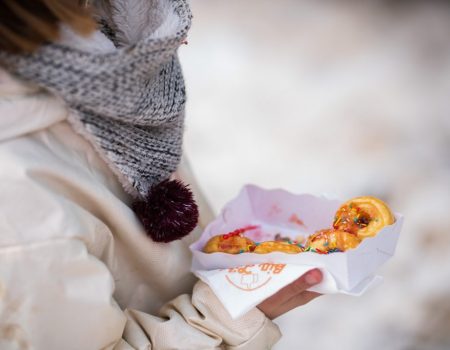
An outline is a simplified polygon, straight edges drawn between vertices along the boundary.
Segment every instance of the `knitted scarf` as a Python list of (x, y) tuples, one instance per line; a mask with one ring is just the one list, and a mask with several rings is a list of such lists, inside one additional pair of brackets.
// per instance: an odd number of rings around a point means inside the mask
[[(104, 53), (89, 53), (56, 43), (43, 46), (35, 53), (28, 55), (14, 55), (0, 52), (0, 63), (8, 70), (19, 77), (37, 84), (63, 99), (72, 111), (69, 121), (75, 129), (89, 140), (118, 177), (127, 191), (135, 196), (145, 196), (151, 186), (169, 177), (175, 170), (179, 162), (181, 155), (185, 97), (185, 89), (181, 69), (177, 57), (176, 50), (185, 39), (191, 22), (191, 14), (185, 0), (168, 0), (179, 20), (174, 32), (162, 38), (145, 37), (131, 45), (117, 48), (114, 52)], [(146, 0), (150, 7), (153, 2)]]
[[(84, 51), (59, 43), (46, 44), (34, 53), (16, 55), (0, 51), (0, 64), (16, 76), (38, 85), (63, 99), (71, 111), (68, 119), (74, 129), (85, 137), (94, 147), (118, 177), (125, 189), (137, 199), (133, 207), (148, 233), (155, 241), (168, 242), (186, 235), (195, 227), (198, 217), (198, 211), (190, 191), (180, 183), (167, 181), (178, 165), (181, 155), (185, 97), (185, 89), (181, 70), (176, 51), (185, 39), (191, 23), (191, 13), (185, 0), (112, 0), (114, 8), (121, 16), (118, 22), (105, 27), (108, 21), (104, 20), (102, 30), (114, 44), (118, 36), (124, 33), (120, 25), (129, 29), (135, 19), (138, 26), (127, 39), (128, 43), (106, 53)], [(166, 35), (151, 35), (158, 30), (152, 22), (145, 29), (136, 17), (151, 16), (152, 11), (162, 16), (161, 4), (170, 8), (172, 21), (167, 27), (173, 31)]]

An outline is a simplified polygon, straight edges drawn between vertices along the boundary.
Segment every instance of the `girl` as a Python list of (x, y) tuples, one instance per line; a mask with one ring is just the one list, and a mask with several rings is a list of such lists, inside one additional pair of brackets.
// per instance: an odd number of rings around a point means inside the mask
[[(180, 165), (185, 96), (184, 86), (176, 51), (186, 37), (192, 18), (185, 0), (121, 0), (78, 3), (72, 0), (2, 0), (0, 6), (0, 172), (0, 348), (47, 349), (269, 349), (280, 337), (279, 329), (270, 320), (318, 296), (305, 290), (321, 281), (320, 271), (312, 270), (237, 320), (232, 320), (207, 285), (194, 279), (189, 271), (190, 257), (188, 249), (210, 217), (209, 210), (198, 192), (186, 165)], [(200, 208), (199, 226), (195, 228), (198, 214), (190, 192), (177, 181), (167, 181), (179, 177), (190, 182)]]

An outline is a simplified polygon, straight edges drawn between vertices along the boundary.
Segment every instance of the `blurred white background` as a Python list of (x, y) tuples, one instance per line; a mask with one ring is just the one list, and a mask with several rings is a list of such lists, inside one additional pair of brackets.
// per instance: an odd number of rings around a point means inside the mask
[(189, 44), (180, 50), (188, 91), (188, 105), (185, 147), (196, 177), (216, 212), (248, 182), (268, 188), (281, 187), (296, 193), (308, 192), (346, 199), (358, 195), (375, 195), (387, 201), (395, 211), (404, 213), (406, 220), (396, 254), (380, 272), (385, 278), (384, 284), (360, 298), (335, 295), (325, 296), (278, 319), (284, 336), (274, 349), (420, 350), (450, 350), (450, 174), (450, 3), (446, 1), (405, 1), (245, 0), (193, 0), (194, 25), (190, 33)]

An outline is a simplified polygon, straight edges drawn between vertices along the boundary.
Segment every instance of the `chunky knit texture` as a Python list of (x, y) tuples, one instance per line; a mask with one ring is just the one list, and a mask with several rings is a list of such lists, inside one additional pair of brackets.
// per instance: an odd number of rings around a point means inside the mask
[(185, 89), (180, 65), (175, 51), (185, 39), (191, 23), (191, 14), (185, 0), (169, 0), (179, 18), (179, 22), (175, 31), (169, 35), (157, 38), (145, 37), (134, 44), (121, 47), (111, 53), (89, 53), (55, 43), (43, 46), (35, 53), (28, 55), (14, 55), (0, 52), (0, 64), (18, 77), (37, 84), (63, 99), (72, 111), (70, 121), (75, 129), (88, 139), (99, 152), (118, 176), (127, 191), (138, 197), (144, 197), (151, 186), (168, 178), (175, 170), (181, 157), (185, 96)]

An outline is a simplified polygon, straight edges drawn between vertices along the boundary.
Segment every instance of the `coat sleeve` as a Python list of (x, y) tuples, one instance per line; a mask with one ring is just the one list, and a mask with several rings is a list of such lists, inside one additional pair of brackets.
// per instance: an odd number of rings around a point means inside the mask
[(270, 349), (280, 336), (277, 327), (255, 308), (239, 319), (232, 320), (209, 288), (201, 281), (195, 285), (192, 295), (181, 295), (164, 305), (158, 315), (152, 315), (136, 310), (121, 310), (112, 297), (114, 286), (113, 278), (104, 264), (89, 254), (83, 242), (77, 239), (56, 239), (32, 244), (7, 246), (0, 249), (0, 348), (5, 349), (19, 347), (35, 349), (161, 349)]
[[(133, 349), (149, 348), (158, 349), (213, 349), (217, 348), (243, 350), (262, 349), (271, 349), (280, 336), (278, 327), (268, 319), (256, 308), (252, 310), (240, 318), (235, 320), (231, 319), (211, 290), (207, 285), (200, 281), (195, 285), (192, 295), (182, 295), (169, 302), (161, 309), (160, 317), (156, 318), (135, 310), (126, 310), (128, 321), (124, 333), (124, 337)], [(116, 349), (127, 349), (121, 347)]]

